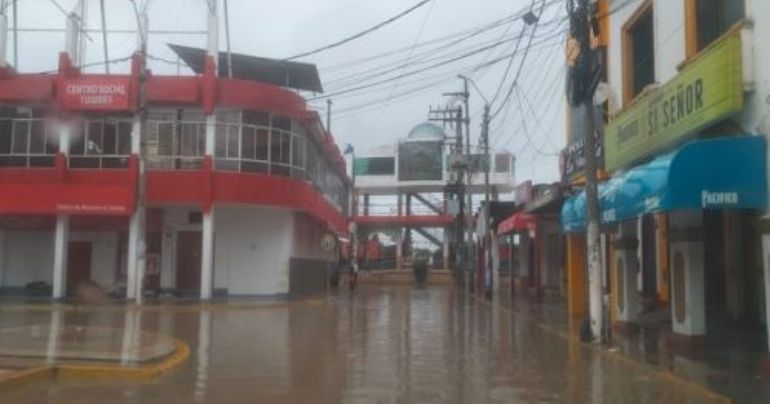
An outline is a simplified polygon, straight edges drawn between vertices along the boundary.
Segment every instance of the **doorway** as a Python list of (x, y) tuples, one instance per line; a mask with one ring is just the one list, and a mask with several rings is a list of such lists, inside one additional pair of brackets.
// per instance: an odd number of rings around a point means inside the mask
[(178, 290), (182, 292), (200, 292), (200, 286), (201, 276), (202, 234), (200, 231), (177, 231), (176, 252), (176, 285)]
[(66, 283), (68, 295), (75, 295), (78, 285), (85, 281), (89, 281), (91, 277), (91, 260), (92, 246), (90, 241), (73, 241), (68, 243), (67, 264), (67, 270)]

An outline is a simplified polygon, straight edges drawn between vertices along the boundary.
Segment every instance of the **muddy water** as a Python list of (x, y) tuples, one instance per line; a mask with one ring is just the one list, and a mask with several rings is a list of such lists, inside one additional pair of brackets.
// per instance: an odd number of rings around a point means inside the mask
[[(161, 332), (184, 339), (192, 347), (189, 361), (172, 373), (152, 382), (110, 382), (91, 380), (39, 382), (0, 392), (0, 403), (95, 403), (116, 402), (139, 403), (237, 402), (250, 403), (551, 403), (609, 403), (710, 402), (703, 392), (661, 379), (651, 372), (614, 359), (537, 327), (526, 315), (516, 315), (500, 306), (486, 304), (446, 287), (415, 289), (408, 287), (371, 287), (365, 287), (352, 294), (345, 292), (315, 300), (268, 307), (239, 307), (204, 309), (188, 306), (167, 306), (128, 312), (116, 307), (61, 311), (59, 321), (66, 325), (122, 327), (126, 324), (140, 324), (143, 330)], [(44, 309), (27, 310), (19, 308), (0, 311), (0, 326), (47, 325), (55, 315)]]

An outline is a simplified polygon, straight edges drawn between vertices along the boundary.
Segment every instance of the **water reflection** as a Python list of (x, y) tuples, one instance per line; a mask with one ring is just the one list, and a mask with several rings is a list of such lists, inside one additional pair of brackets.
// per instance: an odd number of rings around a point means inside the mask
[[(191, 306), (159, 307), (142, 310), (111, 307), (63, 311), (6, 311), (0, 319), (0, 327), (45, 325), (51, 329), (69, 326), (116, 327), (122, 331), (119, 341), (122, 362), (127, 363), (143, 331), (163, 332), (185, 340), (193, 352), (187, 363), (158, 382), (144, 383), (89, 381), (64, 381), (32, 384), (0, 394), (0, 402), (38, 402), (81, 401), (85, 398), (134, 402), (154, 402), (387, 403), (410, 403), (631, 402), (708, 402), (705, 397), (617, 361), (613, 361), (580, 344), (548, 332), (537, 326), (527, 311), (512, 312), (499, 304), (490, 304), (448, 288), (413, 289), (408, 287), (380, 288), (364, 287), (351, 294), (343, 292), (320, 301), (292, 303), (277, 307), (199, 308)], [(48, 338), (48, 352), (57, 351), (58, 338)]]

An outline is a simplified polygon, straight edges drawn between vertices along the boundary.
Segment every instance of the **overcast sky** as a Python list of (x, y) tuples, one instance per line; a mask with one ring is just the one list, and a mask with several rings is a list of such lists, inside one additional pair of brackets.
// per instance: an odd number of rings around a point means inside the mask
[[(500, 86), (508, 61), (504, 60), (491, 67), (474, 71), (474, 67), (512, 53), (523, 25), (521, 20), (503, 24), (460, 42), (458, 36), (428, 45), (422, 43), (480, 27), (530, 7), (532, 0), (434, 0), (411, 14), (371, 34), (337, 48), (300, 59), (317, 65), (326, 92), (337, 92), (391, 78), (387, 83), (356, 92), (350, 92), (333, 97), (332, 130), (339, 144), (351, 143), (361, 151), (405, 137), (412, 127), (426, 120), (429, 107), (446, 105), (447, 99), (441, 93), (461, 90), (461, 81), (455, 77), (462, 72), (475, 79), (488, 99), (500, 88), (493, 112), (501, 105), (521, 61), (517, 56), (513, 61), (508, 80)], [(558, 180), (558, 152), (565, 143), (564, 65), (563, 34), (566, 27), (563, 1), (545, 9), (519, 80), (519, 90), (513, 92), (509, 102), (492, 121), (491, 139), (495, 148), (507, 149), (517, 156), (517, 181), (551, 182)], [(416, 4), (419, 0), (229, 0), (232, 51), (264, 57), (283, 58), (328, 44), (370, 27)], [(148, 11), (151, 30), (205, 30), (206, 0), (149, 0)], [(56, 69), (57, 54), (64, 46), (64, 33), (21, 31), (19, 35), (19, 69), (27, 73)], [(33, 28), (64, 29), (65, 17), (52, 0), (18, 0), (19, 26), (23, 29)], [(149, 54), (173, 61), (176, 57), (164, 44), (176, 43), (205, 48), (205, 37), (197, 34), (177, 35), (155, 34), (150, 37)], [(131, 30), (137, 26), (129, 0), (106, 0), (108, 29)], [(129, 34), (110, 34), (109, 51), (111, 59), (129, 55), (135, 46), (136, 36)], [(91, 32), (87, 41), (86, 63), (103, 60), (103, 44), (100, 32)], [(477, 92), (471, 91), (472, 143), (478, 142), (482, 102)], [(477, 55), (416, 74), (411, 73), (501, 40), (508, 41)], [(95, 30), (100, 28), (99, 0), (88, 0), (87, 27)], [(150, 67), (156, 74), (176, 74), (177, 66), (153, 60)], [(55, 0), (66, 10), (71, 10), (77, 0)], [(221, 20), (220, 50), (225, 50), (224, 19)], [(325, 117), (325, 101), (311, 103)], [(361, 61), (393, 50), (401, 50), (386, 57)], [(9, 39), (8, 59), (13, 64), (13, 44)], [(112, 66), (113, 71), (127, 71), (127, 64)], [(104, 72), (103, 66), (93, 66), (87, 71)], [(528, 31), (519, 49), (525, 49)], [(535, 0), (535, 11), (539, 8), (541, 0)], [(140, 7), (147, 1), (136, 0)], [(391, 72), (381, 73), (387, 67)]]

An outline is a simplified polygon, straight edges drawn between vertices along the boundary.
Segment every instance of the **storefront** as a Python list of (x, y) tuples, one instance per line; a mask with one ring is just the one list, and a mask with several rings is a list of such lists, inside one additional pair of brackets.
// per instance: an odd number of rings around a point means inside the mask
[[(767, 188), (766, 139), (742, 128), (753, 78), (745, 45), (746, 32), (738, 26), (688, 62), (677, 74), (664, 84), (648, 90), (611, 118), (603, 140), (606, 170), (614, 175), (599, 187), (600, 210), (611, 296), (611, 318), (616, 330), (633, 330), (638, 326), (640, 314), (663, 307), (669, 310), (674, 339), (691, 343), (728, 324), (749, 324), (751, 328), (763, 323), (762, 266), (759, 227), (761, 214), (767, 210)], [(578, 249), (585, 226), (586, 204), (584, 191), (565, 201), (561, 214), (562, 229), (569, 234), (568, 251), (570, 267), (584, 268), (584, 258)]]

